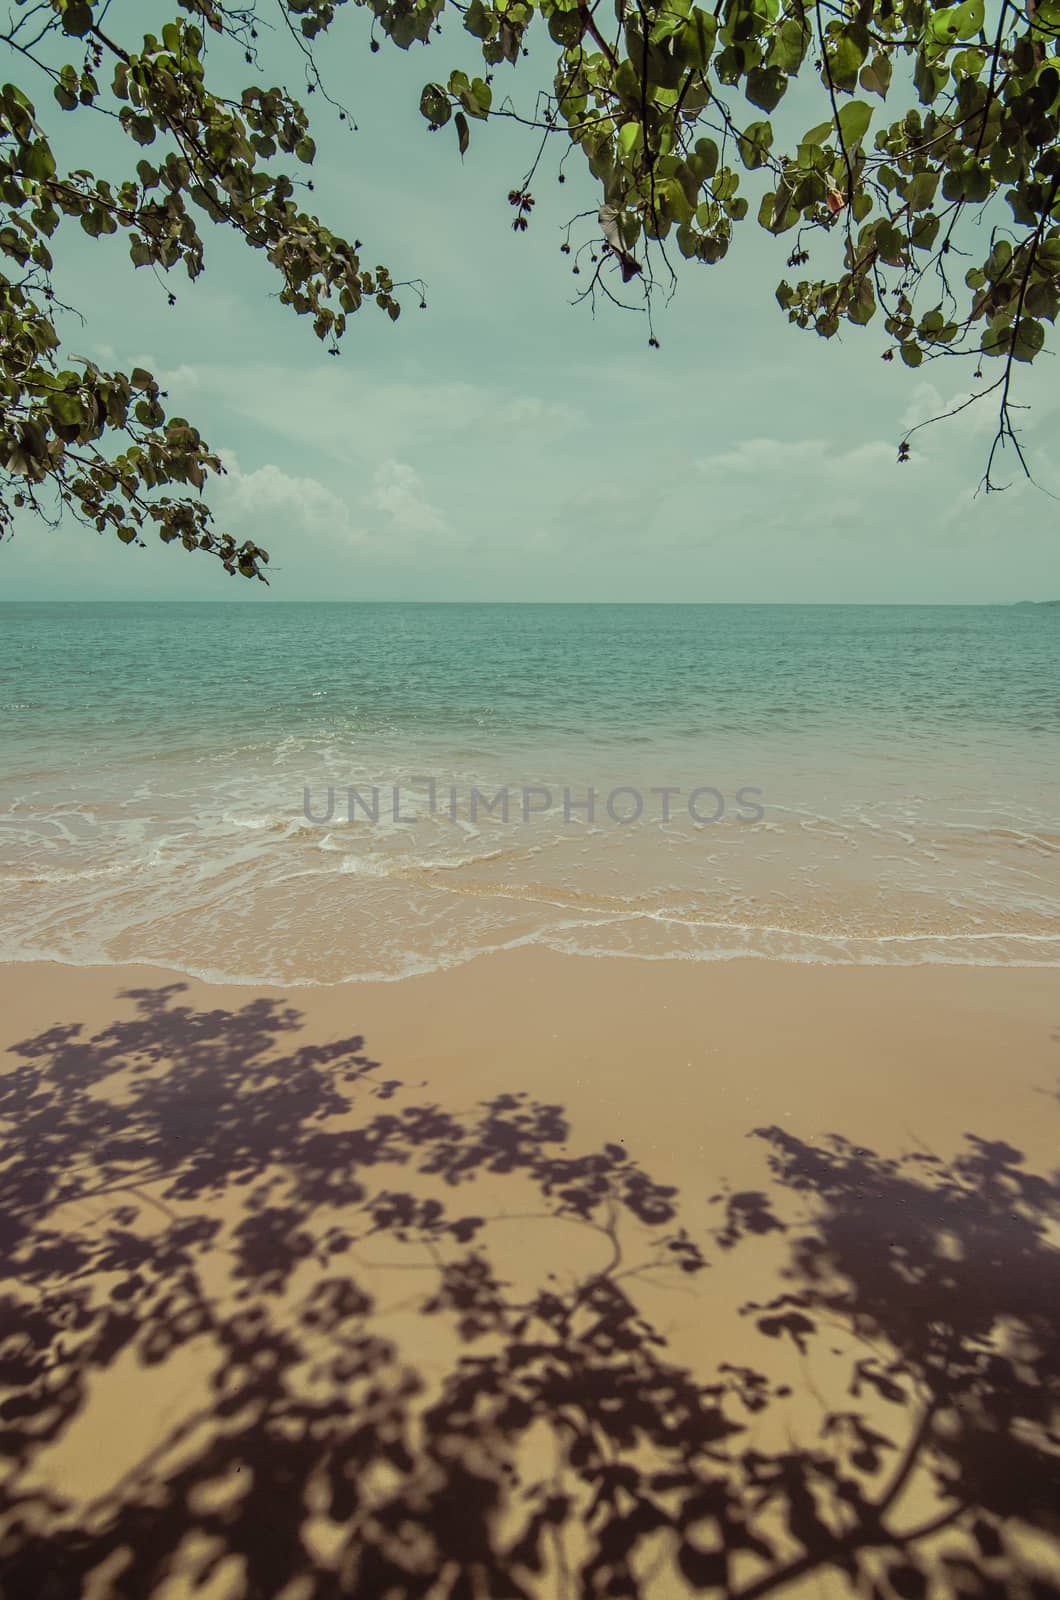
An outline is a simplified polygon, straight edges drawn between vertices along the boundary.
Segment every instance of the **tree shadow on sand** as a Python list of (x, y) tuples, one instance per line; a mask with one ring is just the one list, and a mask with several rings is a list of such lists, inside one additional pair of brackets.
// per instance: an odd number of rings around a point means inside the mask
[[(745, 1600), (807, 1584), (867, 1596), (1054, 1596), (1060, 1571), (1060, 1253), (1060, 1189), (1006, 1145), (973, 1139), (952, 1163), (923, 1152), (893, 1160), (835, 1138), (812, 1146), (775, 1129), (759, 1130), (770, 1173), (761, 1191), (719, 1195), (716, 1228), (700, 1241), (681, 1228), (676, 1191), (653, 1180), (619, 1144), (571, 1155), (563, 1108), (508, 1093), (460, 1114), (423, 1102), (370, 1059), (357, 1036), (324, 1046), (298, 1044), (299, 1014), (264, 998), (233, 1012), (192, 1010), (176, 985), (130, 993), (135, 1013), (93, 1037), (66, 1025), (18, 1046), (0, 1080), (0, 1593), (8, 1600), (210, 1595), (230, 1600), (531, 1600), (710, 1593)], [(691, 1277), (764, 1239), (781, 1253), (746, 1312), (748, 1333), (731, 1360), (697, 1372), (678, 1364), (640, 1306), (642, 1284), (664, 1271)], [(103, 1382), (117, 1379), (129, 1394), (180, 1369), (148, 1443), (127, 1459), (101, 1454), (98, 1481), (77, 1492), (65, 1474), (63, 1449), (92, 1450)], [(574, 1226), (593, 1259), (576, 1277), (544, 1268), (527, 1287), (517, 1228), (498, 1228), (498, 1214), (557, 1229), (557, 1261)], [(841, 1403), (819, 1409), (807, 1437), (793, 1431), (791, 1360), (811, 1371), (818, 1350), (842, 1366)]]

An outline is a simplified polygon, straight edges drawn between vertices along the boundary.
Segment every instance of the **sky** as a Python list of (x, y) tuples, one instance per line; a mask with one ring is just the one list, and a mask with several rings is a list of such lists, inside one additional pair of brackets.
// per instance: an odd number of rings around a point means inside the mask
[[(897, 464), (897, 445), (912, 424), (961, 400), (971, 379), (964, 364), (938, 361), (915, 372), (880, 358), (886, 335), (875, 325), (828, 342), (789, 326), (773, 295), (791, 245), (746, 220), (720, 266), (680, 262), (677, 292), (657, 295), (654, 350), (644, 315), (571, 303), (583, 283), (560, 250), (566, 218), (599, 201), (574, 152), (562, 187), (548, 165), (533, 180), (536, 203), (527, 233), (513, 233), (507, 196), (532, 161), (535, 136), (511, 124), (472, 125), (471, 149), (461, 163), (452, 125), (431, 136), (417, 106), (423, 82), (474, 62), (475, 42), (450, 32), (424, 50), (369, 52), (369, 16), (358, 8), (340, 16), (319, 56), (329, 89), (353, 110), (360, 131), (348, 134), (315, 97), (315, 209), (335, 230), (364, 241), (363, 260), (428, 283), (428, 309), (408, 290), (397, 324), (370, 306), (353, 317), (339, 358), (328, 356), (307, 322), (279, 304), (269, 266), (207, 223), (207, 270), (195, 286), (175, 274), (176, 308), (150, 273), (133, 271), (121, 236), (94, 241), (69, 226), (63, 236), (59, 290), (84, 313), (68, 348), (110, 366), (148, 365), (168, 389), (170, 413), (187, 415), (222, 454), (229, 471), (207, 491), (218, 522), (270, 549), (270, 586), (227, 578), (215, 561), (155, 542), (140, 551), (74, 524), (53, 531), (27, 518), (0, 548), (0, 599), (405, 600), (979, 603), (1060, 597), (1058, 503), (1017, 478), (1008, 494), (975, 495), (996, 421), (988, 403), (917, 435), (909, 464)], [(1025, 445), (1041, 483), (1060, 493), (1054, 357), (1047, 351), (1020, 379)], [(50, 113), (74, 166), (108, 160), (103, 119)], [(295, 57), (267, 38), (264, 77), (300, 88)], [(532, 88), (544, 58), (531, 56), (511, 79)], [(111, 18), (167, 11), (115, 0)]]

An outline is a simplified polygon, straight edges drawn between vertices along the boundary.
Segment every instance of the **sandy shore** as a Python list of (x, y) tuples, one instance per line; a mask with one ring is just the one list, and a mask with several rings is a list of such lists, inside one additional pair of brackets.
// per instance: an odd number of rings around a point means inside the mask
[(156, 969), (20, 965), (1, 970), (0, 1195), (1, 1595), (250, 1600), (533, 1597), (813, 1594), (1043, 1594), (1060, 1582), (1058, 1384), (1060, 991), (1054, 971), (1005, 968), (843, 968), (578, 958), (527, 949), (398, 983), (286, 990), (210, 986)]

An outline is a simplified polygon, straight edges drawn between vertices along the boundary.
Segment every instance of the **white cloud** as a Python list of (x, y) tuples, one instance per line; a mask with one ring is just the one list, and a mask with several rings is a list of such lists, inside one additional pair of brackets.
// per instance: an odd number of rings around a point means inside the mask
[[(215, 503), (219, 521), (226, 521), (238, 536), (259, 539), (275, 558), (288, 561), (296, 549), (300, 566), (314, 550), (333, 572), (363, 570), (366, 563), (428, 564), (436, 552), (440, 559), (468, 546), (468, 539), (452, 528), (442, 510), (430, 502), (418, 473), (409, 464), (390, 458), (378, 464), (369, 491), (360, 501), (365, 513), (359, 517), (339, 494), (315, 477), (291, 474), (272, 462), (245, 473), (234, 451), (227, 449), (220, 452), (227, 471)], [(349, 554), (351, 565), (344, 570), (343, 556)]]
[(741, 441), (733, 447), (700, 460), (697, 467), (707, 493), (706, 508), (724, 506), (721, 531), (761, 534), (771, 531), (812, 535), (825, 531), (857, 532), (863, 528), (878, 529), (880, 505), (888, 504), (890, 516), (901, 526), (902, 508), (908, 501), (924, 464), (916, 459), (899, 465), (896, 445), (877, 439), (842, 449), (821, 438), (786, 440), (758, 436)]
[(895, 464), (897, 453), (896, 446), (880, 441), (869, 441), (846, 449), (838, 448), (822, 439), (783, 440), (759, 436), (743, 440), (730, 449), (701, 460), (698, 468), (707, 476), (741, 473), (759, 479), (768, 478), (774, 488), (781, 486), (790, 472), (819, 479), (857, 479), (864, 473)]
[(288, 474), (271, 462), (244, 474), (234, 451), (223, 449), (220, 453), (226, 469), (223, 492), (227, 507), (234, 513), (253, 519), (282, 519), (299, 523), (305, 528), (332, 533), (351, 533), (349, 512), (344, 502), (316, 478)]
[(176, 407), (181, 390), (195, 388), (197, 406), (208, 395), (221, 400), (230, 419), (242, 418), (271, 431), (288, 445), (294, 443), (343, 462), (400, 459), (411, 437), (423, 448), (465, 448), (470, 459), (483, 432), (499, 438), (497, 449), (521, 450), (537, 435), (551, 436), (586, 425), (585, 413), (574, 405), (532, 392), (514, 391), (502, 385), (443, 380), (414, 368), (407, 378), (384, 380), (359, 367), (334, 364), (303, 370), (275, 364), (257, 364), (237, 367), (179, 365), (158, 375), (163, 387), (171, 388), (171, 403)]
[[(977, 439), (990, 434), (996, 429), (998, 418), (998, 395), (983, 392), (995, 378), (1002, 376), (997, 362), (987, 361), (984, 365), (984, 380), (975, 390), (961, 389), (946, 395), (932, 382), (922, 379), (916, 384), (900, 420), (905, 430), (920, 427), (918, 448), (923, 448), (934, 435), (942, 454), (952, 451), (956, 441), (962, 438)], [(936, 426), (924, 428), (923, 423), (931, 424), (938, 419)], [(969, 404), (973, 394), (980, 396)]]
[[(176, 367), (156, 374), (160, 387), (168, 392), (171, 403), (179, 396), (180, 391), (199, 387), (200, 381), (199, 369), (182, 362)], [(155, 370), (146, 362), (138, 363), (147, 366), (149, 370)]]
[(562, 402), (552, 402), (532, 394), (515, 395), (498, 407), (494, 413), (497, 421), (506, 426), (512, 425), (527, 428), (571, 428), (581, 426), (585, 420), (583, 412)]
[(272, 431), (288, 445), (296, 444), (349, 465), (351, 460), (376, 461), (395, 455), (402, 442), (412, 436), (423, 441), (464, 431), (489, 404), (473, 385), (456, 382), (387, 382), (372, 378), (366, 371), (335, 365), (303, 370), (267, 363), (238, 368), (199, 368), (201, 387), (221, 399), (230, 414)]
[(388, 458), (376, 470), (372, 488), (366, 499), (367, 504), (387, 517), (393, 529), (404, 535), (439, 534), (446, 532), (448, 525), (442, 512), (427, 500), (419, 475), (410, 465)]

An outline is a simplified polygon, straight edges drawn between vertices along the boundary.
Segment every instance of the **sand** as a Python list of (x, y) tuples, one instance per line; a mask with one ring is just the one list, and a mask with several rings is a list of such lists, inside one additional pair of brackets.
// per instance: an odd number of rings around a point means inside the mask
[(627, 1595), (900, 1594), (1047, 1593), (1060, 1584), (1058, 1411), (1060, 990), (1054, 971), (957, 967), (856, 968), (579, 958), (524, 948), (396, 983), (282, 990), (213, 986), (154, 969), (25, 964), (1, 970), (0, 1437), (3, 1441), (0, 1595), (207, 1600)]

